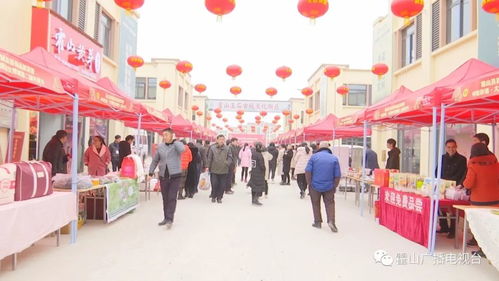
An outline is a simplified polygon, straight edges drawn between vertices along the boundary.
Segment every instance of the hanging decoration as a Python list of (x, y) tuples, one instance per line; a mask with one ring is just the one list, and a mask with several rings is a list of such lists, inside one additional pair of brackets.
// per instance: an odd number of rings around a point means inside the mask
[(267, 95), (271, 97), (275, 96), (278, 92), (277, 89), (276, 89), (272, 87), (268, 88), (267, 87), (266, 91), (265, 91)]
[(277, 124), (278, 122), (278, 120), (272, 120), (272, 122), (273, 124)]
[(284, 110), (283, 109), (282, 114), (287, 117), (288, 116), (292, 113), (288, 110)]
[(191, 63), (188, 61), (181, 61), (177, 63), (176, 67), (177, 71), (178, 71), (184, 74), (190, 73), (192, 71), (193, 67), (192, 63)]
[(281, 117), (279, 115), (275, 115), (274, 118), (274, 120), (278, 120), (276, 121), (280, 120)]
[(328, 0), (299, 0), (298, 3), (298, 7), (297, 5), (298, 10), (303, 16), (308, 18), (313, 22), (314, 22), (316, 18), (323, 16), (328, 11), (329, 7), (329, 5)]
[(239, 121), (241, 124), (245, 122), (243, 119), (240, 119)]
[(389, 69), (387, 65), (382, 63), (378, 63), (378, 64), (373, 65), (371, 70), (373, 74), (377, 75), (380, 80), (384, 74), (385, 75), (388, 71)]
[(244, 115), (245, 111), (244, 113), (244, 110), (239, 110), (236, 112), (238, 115), (242, 115), (240, 116)]
[(232, 94), (237, 97), (237, 95), (241, 94), (242, 90), (240, 87), (236, 86), (232, 87), (230, 89), (231, 94)]
[(306, 97), (311, 96), (313, 93), (313, 89), (309, 87), (305, 87), (307, 88), (303, 88), (301, 91), (302, 95), (304, 95)]
[(296, 120), (300, 119), (300, 115), (296, 114), (292, 116), (294, 117), (293, 118)]
[(195, 85), (194, 89), (200, 94), (201, 94), (206, 91), (207, 87), (206, 85), (202, 84), (198, 84), (196, 85)]
[(482, 0), (482, 4), (481, 2), (482, 8), (483, 10), (489, 13), (495, 14), (496, 16), (496, 20), (499, 20), (499, 0)]
[(261, 120), (256, 120), (255, 123), (259, 125), (260, 123), (261, 125)]
[(159, 86), (165, 90), (171, 87), (171, 83), (167, 80), (163, 80), (159, 82)]
[(192, 111), (196, 111), (200, 109), (199, 108), (197, 105), (194, 105), (191, 107)]
[(129, 56), (127, 59), (127, 63), (136, 70), (138, 68), (144, 65), (144, 59), (142, 57), (138, 56)]
[(280, 66), (282, 67), (277, 68), (276, 73), (277, 76), (283, 79), (283, 81), (286, 81), (284, 80), (292, 75), (292, 69), (290, 67), (284, 66)]
[[(133, 10), (139, 9), (139, 8), (143, 6), (144, 2), (144, 0), (114, 0), (115, 3), (120, 7), (130, 12)], [(46, 1), (48, 1), (47, 0), (43, 0)], [(39, 1), (41, 0), (37, 0)]]
[(229, 65), (226, 69), (226, 73), (230, 76), (231, 76), (234, 81), (236, 77), (241, 75), (242, 73), (242, 68), (238, 65)]
[(196, 112), (197, 116), (202, 116), (203, 114), (203, 112), (202, 111), (198, 111)]
[(212, 119), (213, 118), (209, 115), (207, 115), (206, 118), (207, 121), (211, 121)]
[(263, 118), (264, 117), (268, 114), (266, 111), (261, 111), (260, 114)]
[(290, 119), (288, 121), (289, 124), (293, 124), (294, 122), (294, 120)]
[(237, 115), (235, 118), (238, 120), (242, 119), (242, 116), (241, 115)]
[(225, 15), (230, 13), (234, 10), (235, 6), (236, 5), (235, 0), (205, 0), (205, 5), (208, 10), (209, 11), (217, 16), (218, 21), (221, 21), (221, 18)]
[(259, 115), (255, 116), (255, 120), (261, 120), (261, 116), (257, 116)]
[(220, 113), (219, 113), (215, 116), (219, 119), (220, 119), (224, 116)]
[(394, 15), (399, 17), (404, 18), (404, 23), (406, 26), (409, 22), (411, 17), (417, 16), (423, 10), (424, 6), (424, 0), (392, 0), (391, 7), (392, 12)]
[(227, 118), (223, 118), (222, 120), (224, 123), (228, 122), (228, 119)]
[(331, 79), (333, 79), (339, 76), (341, 72), (341, 69), (339, 67), (335, 66), (326, 66), (324, 70), (324, 75)]
[(310, 115), (314, 113), (314, 110), (310, 108), (308, 109), (306, 109), (305, 113), (306, 111), (306, 114)]
[(219, 114), (223, 111), (219, 108), (215, 108), (214, 111), (216, 114)]
[(344, 85), (337, 88), (337, 93), (341, 95), (345, 95), (349, 93), (349, 88), (346, 86)]

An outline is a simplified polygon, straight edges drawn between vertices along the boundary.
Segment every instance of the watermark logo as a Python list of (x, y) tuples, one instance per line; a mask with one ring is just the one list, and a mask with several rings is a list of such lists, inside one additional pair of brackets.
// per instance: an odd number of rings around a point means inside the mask
[(387, 250), (376, 250), (373, 256), (375, 263), (379, 263), (384, 266), (405, 265), (422, 265), (426, 262), (426, 263), (430, 262), (434, 265), (477, 265), (481, 264), (481, 256), (474, 253), (473, 254), (467, 253), (441, 253), (432, 255), (428, 254), (406, 253), (398, 253), (394, 256), (390, 255)]

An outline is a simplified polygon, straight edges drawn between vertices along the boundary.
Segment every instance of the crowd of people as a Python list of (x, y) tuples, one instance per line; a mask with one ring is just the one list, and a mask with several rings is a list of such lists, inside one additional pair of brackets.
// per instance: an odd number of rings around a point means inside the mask
[[(276, 175), (281, 176), (280, 185), (291, 185), (291, 179), (296, 180), (301, 200), (306, 197), (307, 191), (311, 199), (314, 218), (313, 227), (321, 228), (322, 221), (320, 201), (323, 200), (326, 208), (327, 224), (336, 233), (334, 195), (341, 177), (339, 160), (332, 152), (327, 142), (293, 145), (277, 145), (271, 142), (267, 148), (261, 142), (240, 144), (237, 138), (226, 140), (225, 135), (218, 135), (215, 143), (199, 140), (194, 143), (174, 139), (174, 133), (170, 128), (162, 131), (163, 141), (158, 146), (149, 169), (149, 176), (155, 176), (157, 167), (163, 201), (164, 219), (158, 224), (172, 227), (177, 201), (193, 197), (198, 191), (198, 185), (201, 173), (208, 172), (211, 184), (211, 202), (221, 204), (225, 194), (234, 194), (233, 187), (236, 181), (236, 168), (241, 167), (241, 182), (251, 189), (251, 203), (256, 206), (261, 206), (260, 197), (269, 195), (269, 183), (275, 183)], [(442, 156), (441, 179), (456, 181), (457, 189), (466, 189), (470, 195), (470, 204), (475, 205), (499, 205), (499, 165), (496, 157), (488, 148), (490, 139), (485, 133), (474, 134), (469, 160), (458, 152), (458, 145), (455, 139), (447, 139), (445, 146), (446, 153)], [(129, 134), (123, 141), (118, 134), (108, 147), (101, 136), (92, 137), (84, 154), (83, 161), (88, 168), (89, 175), (102, 176), (108, 173), (110, 163), (113, 171), (118, 171), (124, 158), (131, 154), (135, 138)], [(50, 139), (43, 152), (43, 160), (52, 163), (52, 174), (66, 173), (70, 156), (64, 148), (69, 133), (61, 129)], [(400, 162), (401, 152), (394, 139), (387, 139), (388, 156), (385, 168), (400, 170)], [(364, 164), (370, 173), (379, 167), (377, 154), (368, 145)], [(440, 219), (440, 233), (447, 233), (449, 238), (454, 238), (455, 220)], [(477, 241), (470, 241), (471, 246)], [(437, 176), (438, 167), (435, 172)]]

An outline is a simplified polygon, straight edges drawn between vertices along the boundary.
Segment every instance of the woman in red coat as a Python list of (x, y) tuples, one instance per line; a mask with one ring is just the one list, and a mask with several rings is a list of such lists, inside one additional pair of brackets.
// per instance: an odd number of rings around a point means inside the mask
[(99, 136), (95, 136), (93, 139), (92, 144), (85, 152), (84, 157), (84, 162), (87, 167), (88, 165), (88, 171), (89, 175), (97, 177), (106, 175), (108, 171), (108, 167), (111, 160), (110, 152), (105, 143), (103, 138)]

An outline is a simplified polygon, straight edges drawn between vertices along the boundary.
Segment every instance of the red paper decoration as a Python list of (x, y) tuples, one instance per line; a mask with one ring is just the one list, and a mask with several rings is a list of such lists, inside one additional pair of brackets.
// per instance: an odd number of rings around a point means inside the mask
[(192, 63), (191, 63), (188, 61), (181, 61), (177, 63), (176, 67), (177, 71), (182, 72), (180, 73), (186, 74), (192, 71), (193, 67)]
[(191, 107), (192, 111), (196, 111), (200, 109), (199, 108), (197, 105), (194, 105)]
[(408, 23), (410, 18), (415, 16), (417, 15), (423, 10), (424, 6), (424, 1), (422, 0), (393, 0), (391, 4), (391, 8), (392, 12), (395, 16), (401, 17), (405, 19), (405, 24), (407, 24)]
[[(114, 0), (115, 3), (122, 8), (128, 11), (134, 10), (139, 8), (143, 6), (144, 2), (144, 0)], [(47, 0), (43, 0), (46, 1), (48, 1)], [(39, 1), (41, 0), (37, 0)], [(48, 0), (49, 1), (51, 0)]]
[(297, 120), (300, 119), (300, 115), (296, 114), (292, 116), (294, 117), (293, 118)]
[(159, 82), (159, 86), (162, 88), (166, 90), (167, 89), (171, 87), (171, 83), (167, 80), (163, 80)]
[(282, 113), (284, 116), (288, 116), (292, 113), (288, 110), (283, 110)]
[(335, 66), (327, 66), (324, 70), (324, 75), (332, 79), (333, 79), (339, 76), (341, 72), (341, 69), (339, 67)]
[(306, 114), (310, 115), (314, 113), (314, 110), (309, 108), (310, 109), (306, 109), (305, 113), (306, 111)]
[(380, 78), (387, 73), (389, 69), (387, 65), (382, 63), (378, 63), (380, 64), (374, 64), (371, 70), (373, 74), (378, 75), (378, 78)]
[(238, 76), (242, 74), (242, 68), (240, 66), (236, 65), (231, 65), (226, 68), (226, 73), (234, 79)]
[(344, 85), (337, 88), (337, 93), (341, 95), (345, 95), (349, 93), (349, 88), (346, 86)]
[(129, 58), (128, 56), (127, 62), (130, 66), (134, 68), (135, 71), (138, 67), (140, 67), (144, 65), (144, 61), (142, 57), (138, 56), (130, 56)]
[(239, 95), (242, 91), (242, 89), (240, 87), (236, 86), (232, 87), (230, 89), (231, 94), (233, 94), (235, 96)]
[(329, 5), (328, 0), (299, 0), (298, 5), (298, 11), (304, 16), (313, 20), (324, 15), (328, 10), (329, 9)]
[(194, 89), (200, 94), (204, 92), (205, 90), (206, 92), (207, 86), (203, 84), (198, 84), (196, 85), (195, 85)]
[(208, 10), (212, 13), (220, 17), (224, 16), (224, 15), (228, 14), (234, 10), (236, 3), (235, 5), (235, 0), (205, 0), (205, 5)]
[(307, 97), (312, 95), (313, 93), (313, 89), (309, 87), (305, 87), (307, 88), (303, 88), (301, 91), (302, 94)]
[(277, 68), (276, 73), (276, 75), (284, 80), (290, 76), (292, 75), (292, 69), (290, 67), (284, 66), (280, 66), (282, 67)]
[(278, 92), (277, 89), (276, 89), (272, 87), (271, 88), (267, 88), (265, 92), (266, 92), (267, 95), (271, 97), (275, 96)]

